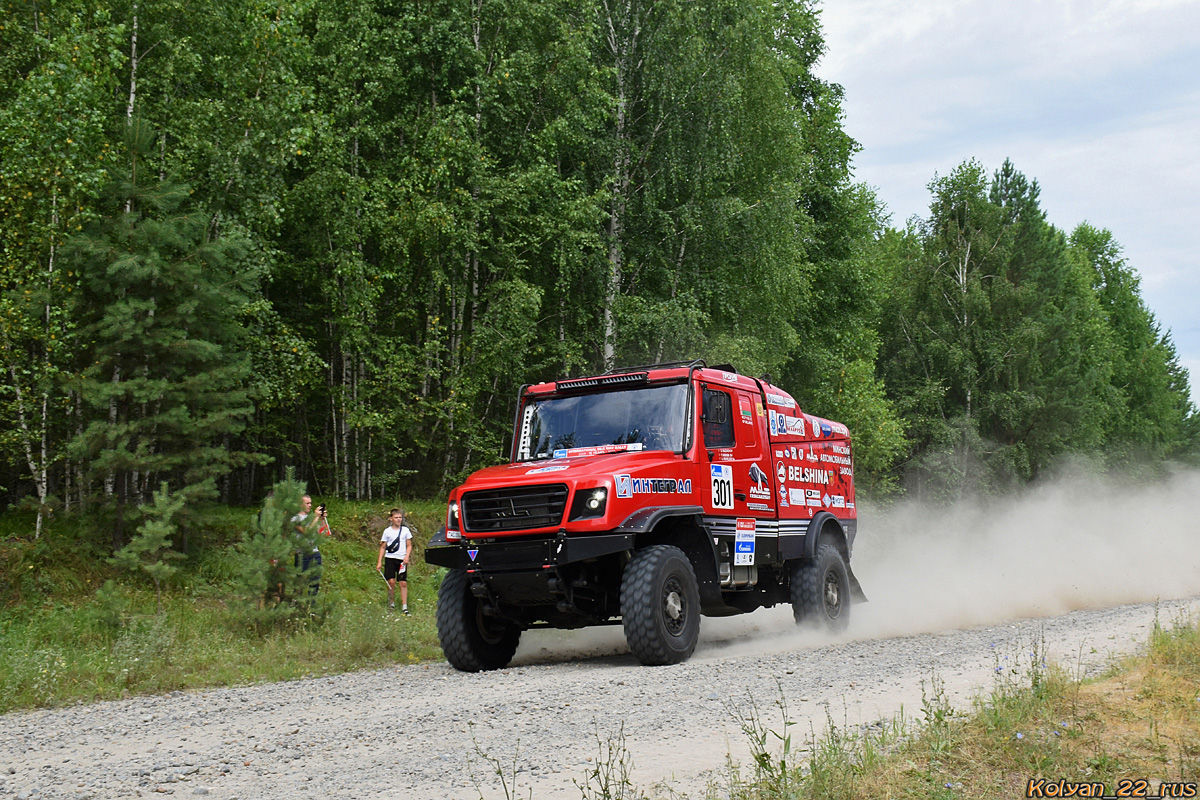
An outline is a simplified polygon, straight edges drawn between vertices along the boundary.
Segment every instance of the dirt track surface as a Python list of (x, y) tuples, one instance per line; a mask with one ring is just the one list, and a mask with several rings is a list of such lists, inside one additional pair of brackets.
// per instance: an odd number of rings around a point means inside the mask
[(705, 620), (700, 648), (688, 663), (651, 669), (635, 664), (616, 629), (572, 633), (528, 632), (512, 667), (493, 673), (461, 674), (442, 664), (407, 666), (314, 679), (11, 714), (0, 717), (0, 796), (59, 798), (179, 795), (221, 798), (409, 798), (415, 800), (504, 797), (499, 780), (478, 750), (503, 762), (519, 797), (580, 798), (576, 786), (598, 755), (598, 739), (613, 740), (622, 726), (637, 785), (646, 788), (660, 780), (696, 797), (730, 755), (744, 761), (748, 749), (740, 721), (753, 705), (767, 724), (779, 722), (778, 700), (785, 701), (797, 740), (832, 717), (836, 724), (861, 725), (904, 712), (919, 719), (922, 685), (935, 671), (955, 705), (965, 706), (974, 692), (990, 687), (996, 667), (1022, 661), (1042, 639), (1050, 655), (1077, 673), (1099, 670), (1115, 654), (1136, 649), (1147, 637), (1157, 615), (1165, 622), (1198, 608), (1196, 600), (1138, 604), (957, 631), (855, 641), (823, 641), (793, 633), (786, 610), (761, 611), (740, 620)]

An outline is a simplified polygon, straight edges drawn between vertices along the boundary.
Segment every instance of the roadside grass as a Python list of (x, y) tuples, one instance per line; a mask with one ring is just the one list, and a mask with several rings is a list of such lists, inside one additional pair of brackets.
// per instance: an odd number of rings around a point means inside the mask
[(430, 536), (440, 525), (445, 506), (433, 501), (404, 503), (414, 528), (415, 563), (410, 567), (409, 598), (411, 616), (404, 617), (386, 608), (386, 585), (375, 570), (379, 533), (394, 502), (344, 503), (328, 502), (334, 535), (321, 543), (323, 562), (321, 591), (315, 603), (300, 606), (292, 618), (266, 627), (248, 620), (232, 591), (236, 570), (230, 548), (251, 524), (257, 509), (208, 509), (205, 529), (189, 534), (189, 553), (165, 594), (163, 612), (156, 615), (155, 591), (147, 578), (117, 571), (106, 562), (104, 548), (75, 529), (79, 520), (54, 520), (40, 539), (30, 539), (33, 516), (7, 512), (0, 522), (0, 682), (0, 712), (169, 691), (290, 679), (400, 663), (415, 663), (440, 657), (433, 610), (440, 574), (420, 557)]
[(710, 786), (705, 800), (849, 800), (887, 798), (925, 798), (957, 800), (1064, 796), (1060, 781), (1103, 785), (1104, 795), (1124, 790), (1128, 796), (1200, 797), (1200, 629), (1193, 618), (1180, 618), (1165, 626), (1156, 621), (1144, 653), (1120, 660), (1099, 678), (1081, 680), (1063, 666), (1045, 662), (1042, 641), (1018, 652), (996, 653), (994, 684), (965, 711), (951, 709), (936, 674), (927, 683), (920, 721), (910, 724), (902, 717), (865, 726), (838, 726), (829, 718), (826, 732), (797, 744), (782, 706), (780, 721), (772, 726), (754, 712), (742, 720), (754, 759), (748, 767), (728, 764), (723, 781)]

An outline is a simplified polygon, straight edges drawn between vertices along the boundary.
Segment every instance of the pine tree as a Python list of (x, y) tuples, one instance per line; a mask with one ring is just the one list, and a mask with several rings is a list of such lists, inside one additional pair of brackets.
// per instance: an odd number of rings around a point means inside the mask
[(88, 422), (71, 443), (71, 454), (85, 464), (94, 494), (113, 519), (112, 541), (114, 552), (123, 545), (123, 529), (155, 484), (168, 480), (187, 505), (216, 495), (216, 479), (253, 459), (250, 454), (226, 450), (227, 439), (241, 432), (253, 410), (246, 387), (250, 376), (249, 359), (240, 344), (246, 335), (237, 314), (247, 299), (249, 276), (243, 266), (243, 246), (233, 238), (209, 239), (204, 215), (190, 207), (188, 187), (157, 176), (146, 168), (145, 154), (154, 147), (155, 133), (135, 118), (126, 133), (126, 161), (104, 195), (103, 215), (74, 241), (71, 256), (83, 286), (77, 304), (79, 371), (67, 385), (81, 397)]
[(312, 549), (315, 532), (308, 531), (302, 536), (297, 535), (293, 519), (299, 511), (306, 489), (304, 483), (295, 479), (294, 471), (289, 467), (285, 479), (275, 484), (257, 516), (253, 527), (234, 548), (239, 566), (235, 586), (235, 593), (241, 600), (243, 618), (262, 629), (294, 617), (302, 609), (293, 602), (306, 595), (312, 575), (301, 571), (296, 554)]
[(171, 549), (171, 541), (177, 530), (173, 520), (186, 503), (184, 498), (169, 491), (166, 483), (162, 483), (159, 491), (154, 492), (153, 503), (140, 509), (145, 518), (136, 535), (108, 561), (113, 564), (130, 570), (140, 570), (149, 575), (154, 582), (156, 590), (156, 613), (162, 614), (162, 583), (174, 575), (179, 568), (170, 562), (183, 558), (182, 554)]

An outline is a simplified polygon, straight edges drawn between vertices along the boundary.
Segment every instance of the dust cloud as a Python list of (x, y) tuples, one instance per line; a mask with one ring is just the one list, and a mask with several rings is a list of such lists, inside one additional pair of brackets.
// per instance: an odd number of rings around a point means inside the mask
[(1055, 615), (1075, 610), (1200, 595), (1200, 472), (1182, 470), (1151, 484), (1080, 476), (1070, 477), (1006, 498), (934, 508), (910, 502), (898, 504), (875, 520), (862, 518), (854, 558), (855, 571), (871, 602), (856, 608), (855, 630), (858, 636), (902, 635)]
[[(910, 635), (1062, 614), (1072, 610), (1200, 596), (1200, 471), (1178, 471), (1153, 483), (1080, 476), (1067, 477), (1013, 496), (939, 506), (904, 500), (884, 509), (861, 507), (852, 567), (870, 602), (854, 606), (850, 629), (842, 639), (858, 639)], [(719, 657), (818, 646), (830, 638), (794, 629), (790, 608), (778, 607), (736, 617), (703, 619), (696, 658)], [(527, 631), (514, 664), (546, 663), (592, 657), (624, 664), (631, 659), (620, 626), (574, 631)]]

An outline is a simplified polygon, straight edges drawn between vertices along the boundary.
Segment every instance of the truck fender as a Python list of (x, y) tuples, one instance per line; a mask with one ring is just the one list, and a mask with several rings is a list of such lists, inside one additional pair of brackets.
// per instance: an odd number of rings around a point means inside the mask
[[(629, 533), (637, 537), (639, 544), (654, 543), (672, 544), (681, 548), (692, 562), (696, 575), (703, 609), (723, 607), (717, 573), (718, 556), (716, 546), (702, 524), (703, 508), (699, 506), (665, 506), (644, 508), (635, 512), (615, 529), (613, 533)], [(670, 528), (672, 519), (684, 522), (690, 517), (694, 528), (694, 535), (683, 535), (679, 530), (675, 536), (668, 534), (659, 541), (663, 522)]]
[(804, 549), (803, 558), (807, 560), (814, 559), (821, 541), (824, 537), (836, 537), (840, 543), (839, 547), (845, 560), (851, 595), (856, 602), (866, 602), (867, 598), (850, 566), (848, 532), (842, 521), (830, 513), (822, 511), (814, 516), (808, 528), (810, 535), (804, 537)]
[(704, 512), (701, 506), (667, 506), (665, 507), (649, 507), (643, 508), (633, 513), (616, 528), (614, 532), (621, 533), (641, 534), (654, 529), (664, 519), (681, 516), (693, 516), (697, 518), (697, 525)]

